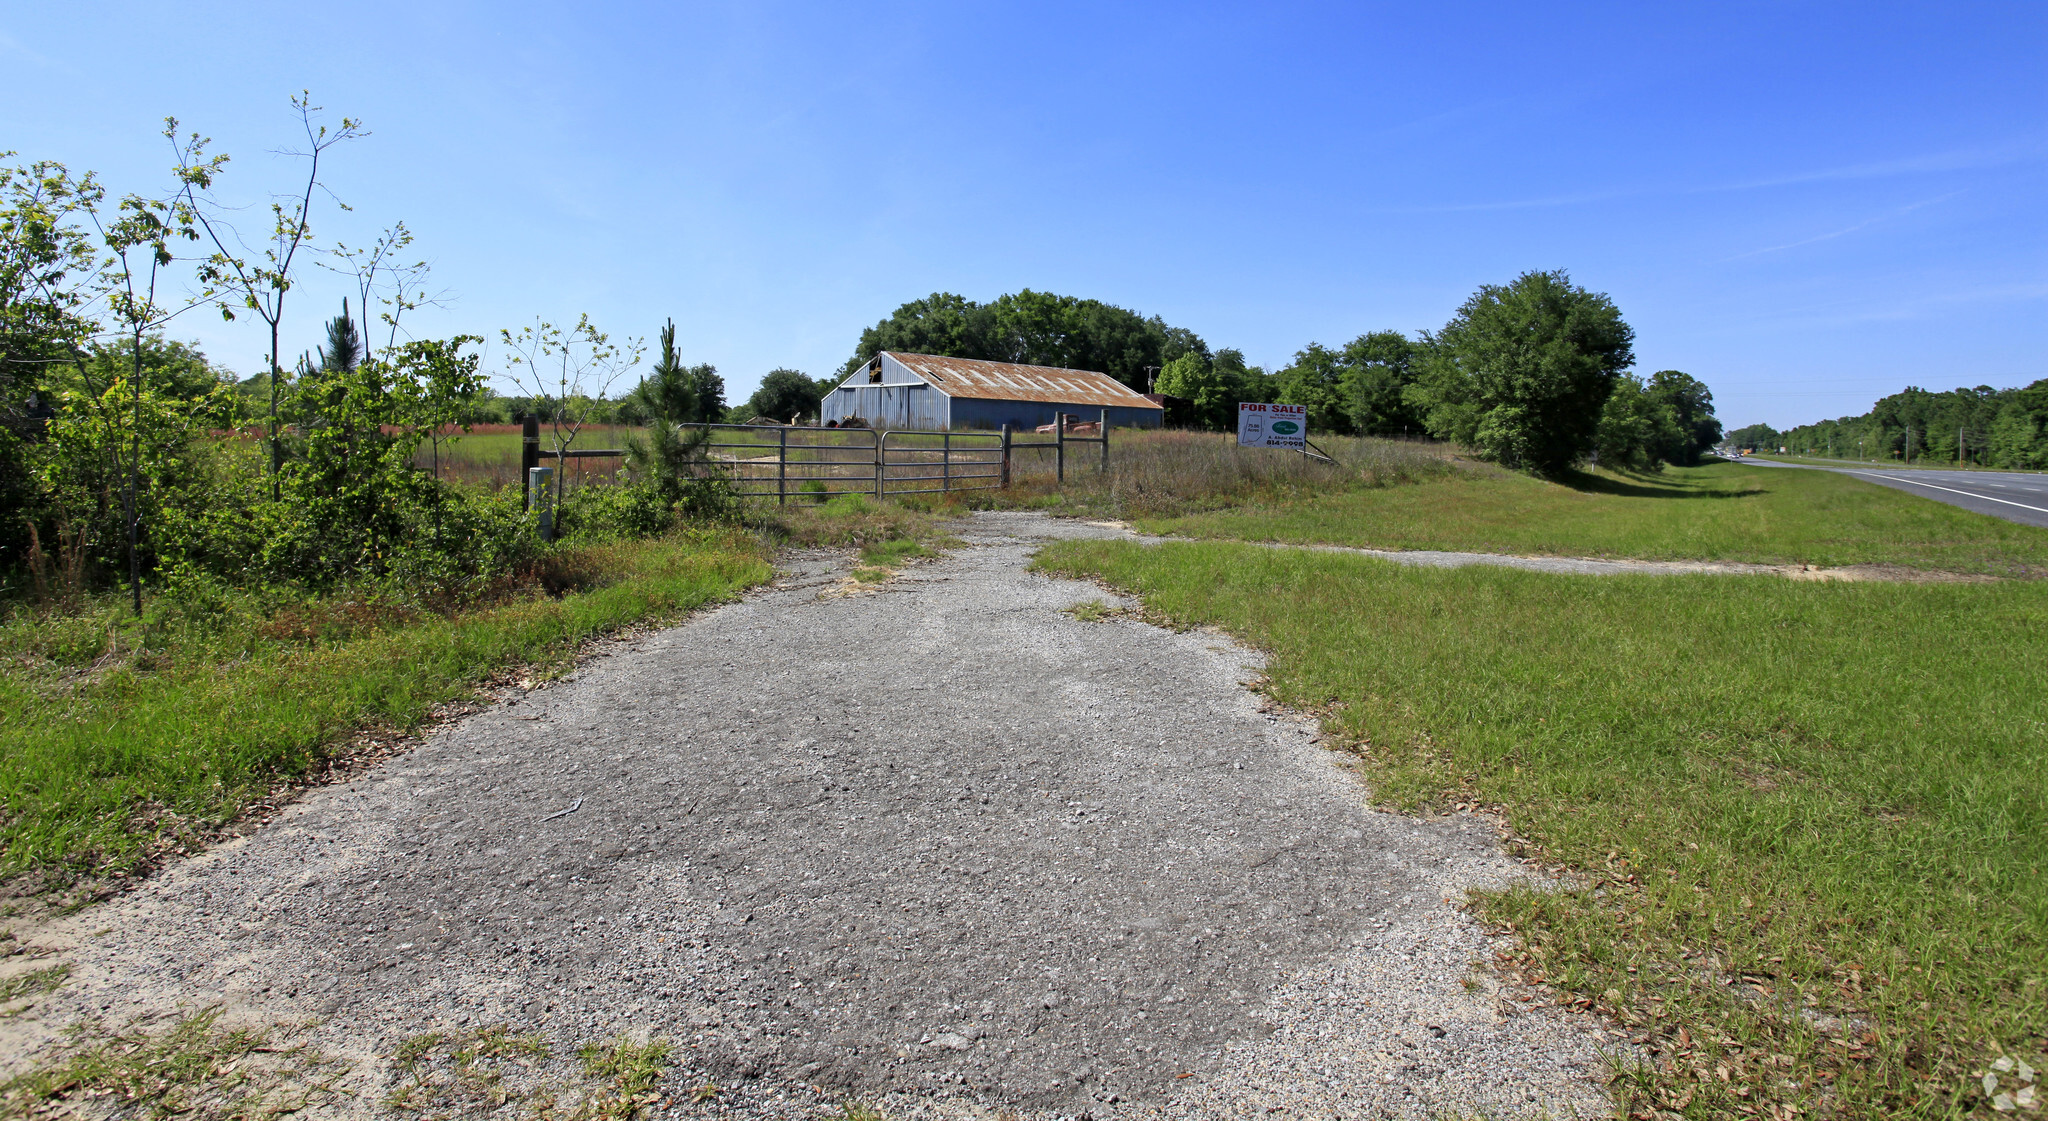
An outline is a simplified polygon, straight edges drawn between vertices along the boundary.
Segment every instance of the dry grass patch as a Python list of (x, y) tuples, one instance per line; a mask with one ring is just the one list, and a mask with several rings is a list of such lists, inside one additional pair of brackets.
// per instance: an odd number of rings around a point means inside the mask
[(336, 1098), (335, 1084), (349, 1071), (345, 1065), (302, 1043), (282, 1041), (265, 1031), (222, 1028), (218, 1008), (181, 1016), (166, 1029), (153, 1033), (135, 1027), (111, 1032), (83, 1026), (72, 1029), (68, 1041), (48, 1063), (0, 1084), (0, 1105), (9, 1116), (27, 1117), (93, 1114), (190, 1119), (194, 1121), (255, 1121), (292, 1114)]
[(1013, 453), (1012, 488), (1006, 492), (967, 492), (966, 501), (1014, 506), (1050, 506), (1057, 510), (1123, 518), (1174, 517), (1207, 510), (1286, 503), (1335, 492), (1377, 488), (1445, 476), (1459, 469), (1448, 448), (1398, 440), (1320, 437), (1316, 441), (1338, 461), (1330, 464), (1293, 452), (1239, 447), (1232, 434), (1112, 429), (1108, 470), (1100, 470), (1100, 451), (1097, 445), (1069, 445), (1065, 483), (1057, 482), (1052, 452), (1020, 450)]

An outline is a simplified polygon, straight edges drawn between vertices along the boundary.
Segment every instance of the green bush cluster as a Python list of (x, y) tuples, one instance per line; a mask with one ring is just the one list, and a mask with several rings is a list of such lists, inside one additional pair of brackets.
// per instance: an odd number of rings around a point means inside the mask
[[(426, 444), (459, 439), (461, 411), (482, 388), (470, 337), (404, 344), (373, 360), (332, 344), (281, 389), (280, 425), (274, 435), (244, 426), (247, 408), (224, 380), (183, 392), (175, 378), (137, 379), (118, 371), (97, 393), (83, 376), (52, 394), (50, 415), (32, 437), (9, 441), (29, 480), (1, 516), (25, 529), (28, 547), (11, 589), (73, 601), (130, 573), (130, 518), (135, 572), (146, 585), (204, 598), (208, 590), (285, 585), (318, 592), (361, 583), (380, 584), (406, 600), (462, 602), (472, 599), (546, 549), (518, 490), (492, 492), (443, 479), (419, 464)], [(641, 472), (564, 494), (556, 518), (559, 538), (594, 541), (653, 535), (675, 526), (678, 516), (717, 517), (733, 512), (730, 488), (694, 447), (662, 447)], [(330, 344), (340, 343), (352, 329), (345, 316), (330, 326)]]

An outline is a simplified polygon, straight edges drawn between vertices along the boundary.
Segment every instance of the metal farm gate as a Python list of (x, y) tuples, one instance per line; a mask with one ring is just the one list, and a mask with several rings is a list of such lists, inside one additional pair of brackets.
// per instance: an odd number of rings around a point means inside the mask
[(1106, 414), (1100, 422), (1076, 425), (1066, 415), (1046, 433), (1051, 439), (1019, 441), (1008, 426), (993, 432), (878, 431), (860, 428), (833, 429), (763, 425), (706, 425), (710, 439), (705, 447), (713, 462), (726, 471), (736, 491), (745, 498), (821, 502), (843, 494), (860, 494), (880, 500), (893, 496), (1001, 489), (1010, 486), (1012, 455), (1019, 451), (1053, 452), (1057, 478), (1064, 478), (1068, 444), (1100, 444), (1102, 467), (1107, 467), (1109, 438)]
[(1001, 489), (1007, 482), (1006, 440), (1003, 433), (910, 432), (745, 425), (712, 425), (707, 450), (714, 462), (725, 470), (736, 491), (745, 498), (821, 502), (843, 494), (860, 494), (874, 498), (971, 490)]

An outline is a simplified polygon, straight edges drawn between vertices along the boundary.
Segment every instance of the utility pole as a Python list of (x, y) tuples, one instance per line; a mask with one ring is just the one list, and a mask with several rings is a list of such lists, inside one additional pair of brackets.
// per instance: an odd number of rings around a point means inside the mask
[(1148, 393), (1153, 391), (1154, 378), (1154, 374), (1162, 368), (1158, 366), (1142, 366), (1144, 373), (1144, 379), (1145, 389), (1141, 392)]

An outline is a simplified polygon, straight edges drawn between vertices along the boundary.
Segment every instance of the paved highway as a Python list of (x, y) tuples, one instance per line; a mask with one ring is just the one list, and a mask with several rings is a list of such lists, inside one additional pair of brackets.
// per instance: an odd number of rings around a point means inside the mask
[(2048, 474), (2035, 473), (1845, 467), (1841, 468), (1782, 463), (1760, 458), (1742, 457), (1737, 461), (1750, 465), (1835, 471), (1977, 512), (2032, 526), (2048, 527)]

